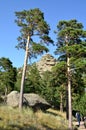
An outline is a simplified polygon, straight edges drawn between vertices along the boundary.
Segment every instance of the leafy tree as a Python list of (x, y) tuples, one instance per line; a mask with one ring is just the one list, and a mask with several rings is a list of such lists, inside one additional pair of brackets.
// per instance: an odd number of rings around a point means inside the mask
[[(21, 32), (21, 36), (18, 37), (18, 41), (19, 43), (17, 47), (20, 48), (21, 48), (25, 49), (26, 53), (25, 54), (25, 58), (23, 70), (21, 84), (20, 97), (20, 101), (19, 105), (20, 109), (22, 108), (23, 98), (24, 80), (25, 82), (26, 69), (28, 58), (35, 57), (39, 54), (42, 54), (44, 52), (48, 52), (48, 48), (44, 45), (45, 42), (48, 46), (49, 43), (53, 43), (53, 42), (49, 36), (48, 36), (50, 28), (49, 26), (44, 19), (44, 14), (37, 8), (29, 10), (28, 11), (26, 10), (19, 12), (15, 12), (17, 18), (15, 22), (16, 22), (19, 27), (21, 27), (20, 32)], [(37, 40), (35, 42), (35, 40), (37, 36)]]
[(65, 61), (67, 65), (67, 71), (66, 75), (67, 73), (68, 87), (68, 95), (69, 117), (69, 129), (71, 130), (72, 128), (72, 113), (71, 96), (71, 78), (72, 70), (74, 70), (73, 73), (78, 69), (85, 67), (86, 63), (85, 61), (86, 47), (85, 48), (86, 43), (85, 38), (86, 40), (86, 31), (83, 30), (83, 26), (82, 23), (78, 23), (78, 21), (74, 19), (73, 20), (65, 21), (64, 20), (59, 22), (57, 26), (58, 31), (57, 36), (57, 40), (58, 38), (56, 53), (59, 52), (60, 57), (59, 58), (60, 61), (65, 60)]
[(16, 80), (16, 76), (17, 72), (15, 67), (12, 66), (12, 62), (7, 58), (2, 57), (1, 59), (0, 57), (0, 82), (1, 92), (5, 94), (6, 96), (7, 94), (7, 93), (14, 89), (15, 84)]

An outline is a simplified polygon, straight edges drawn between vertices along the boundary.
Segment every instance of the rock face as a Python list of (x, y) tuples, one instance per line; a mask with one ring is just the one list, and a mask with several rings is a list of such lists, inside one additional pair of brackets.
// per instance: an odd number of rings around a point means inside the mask
[[(31, 94), (24, 94), (23, 104), (34, 109), (35, 110), (39, 109), (44, 110), (45, 110), (51, 107), (49, 103), (44, 99), (38, 95), (33, 93), (29, 93)], [(19, 92), (15, 91), (12, 91), (11, 93), (7, 95), (7, 105), (13, 107), (18, 107), (19, 103)]]
[(46, 71), (51, 71), (52, 67), (55, 66), (56, 62), (57, 62), (55, 58), (49, 54), (44, 55), (41, 59), (41, 60), (36, 63), (38, 69), (40, 73), (41, 74)]

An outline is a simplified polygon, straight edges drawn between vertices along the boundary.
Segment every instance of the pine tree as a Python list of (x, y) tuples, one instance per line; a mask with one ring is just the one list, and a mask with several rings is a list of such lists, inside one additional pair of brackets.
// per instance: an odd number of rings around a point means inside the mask
[(21, 48), (25, 49), (25, 57), (23, 70), (21, 83), (20, 98), (19, 108), (21, 109), (22, 108), (23, 100), (23, 94), (24, 84), (26, 72), (26, 70), (28, 59), (29, 57), (29, 59), (33, 57), (37, 57), (38, 54), (43, 54), (43, 52), (47, 52), (49, 51), (46, 45), (49, 45), (49, 43), (53, 43), (53, 42), (49, 36), (48, 37), (49, 33), (50, 27), (44, 19), (44, 14), (37, 8), (34, 9), (21, 11), (22, 12), (15, 12), (17, 19), (16, 21), (15, 19), (15, 21), (19, 27), (21, 27), (20, 31), (21, 35), (21, 36), (18, 37), (18, 42), (19, 42), (17, 46), (17, 48)]
[(83, 26), (82, 23), (78, 23), (78, 21), (74, 19), (73, 20), (65, 21), (64, 20), (59, 22), (57, 26), (58, 31), (57, 36), (57, 40), (58, 38), (56, 53), (59, 53), (59, 60), (62, 61), (64, 60), (66, 62), (67, 66), (67, 78), (68, 82), (67, 80), (68, 88), (68, 99), (69, 115), (69, 129), (71, 130), (72, 128), (72, 111), (71, 94), (71, 76), (72, 72), (74, 72), (78, 69), (85, 68), (86, 64), (85, 56), (86, 54), (86, 40), (85, 42), (86, 36), (86, 31), (83, 30)]

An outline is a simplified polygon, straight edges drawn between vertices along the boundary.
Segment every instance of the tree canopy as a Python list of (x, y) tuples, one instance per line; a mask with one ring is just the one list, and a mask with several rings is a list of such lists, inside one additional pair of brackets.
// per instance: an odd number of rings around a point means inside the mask
[[(49, 51), (47, 47), (43, 45), (45, 44), (49, 45), (49, 43), (53, 43), (53, 40), (47, 35), (49, 35), (50, 27), (44, 19), (44, 15), (43, 12), (42, 12), (37, 8), (34, 9), (28, 10), (24, 10), (20, 12), (15, 12), (17, 19), (15, 21), (20, 28), (21, 28), (20, 30), (21, 34), (18, 38), (19, 44), (18, 43), (17, 48), (21, 48), (26, 49), (25, 45), (26, 47), (26, 45), (28, 34), (30, 37), (29, 52), (29, 58), (34, 57), (32, 56), (36, 57), (36, 54), (40, 54), (44, 52), (44, 51), (47, 52)], [(37, 36), (37, 40), (35, 40), (36, 38)]]

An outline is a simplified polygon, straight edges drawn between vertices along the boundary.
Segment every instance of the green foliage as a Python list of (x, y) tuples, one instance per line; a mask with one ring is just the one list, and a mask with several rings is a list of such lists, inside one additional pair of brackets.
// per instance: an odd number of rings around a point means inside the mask
[(77, 100), (74, 101), (74, 108), (75, 110), (79, 110), (81, 113), (82, 114), (85, 116), (86, 116), (86, 93), (84, 93), (83, 96), (78, 95), (77, 97), (79, 97), (75, 99)]
[[(60, 56), (62, 57), (63, 54), (64, 57), (64, 54), (66, 58), (69, 53), (70, 58), (70, 61), (71, 67), (85, 68), (86, 64), (85, 60), (86, 48), (86, 40), (85, 42), (86, 36), (86, 31), (83, 30), (83, 26), (80, 22), (79, 24), (78, 21), (74, 19), (75, 20), (64, 21), (60, 21), (57, 26), (58, 31), (57, 38), (58, 40), (56, 52), (57, 53), (61, 54)], [(68, 43), (65, 42), (67, 36), (67, 39)]]
[(34, 65), (33, 63), (33, 65), (29, 67), (29, 72), (27, 72), (26, 79), (25, 83), (24, 92), (31, 92), (35, 93), (40, 94), (41, 88), (41, 77), (38, 70), (35, 63)]
[[(29, 58), (34, 57), (36, 57), (36, 53), (38, 56), (38, 54), (42, 54), (45, 50), (45, 52), (49, 51), (47, 47), (45, 46), (49, 44), (49, 43), (53, 43), (53, 40), (48, 36), (50, 28), (50, 27), (44, 19), (44, 14), (37, 8), (29, 10), (24, 10), (20, 12), (15, 12), (15, 14), (17, 18), (15, 21), (20, 28), (21, 36), (18, 37), (18, 42), (19, 42), (17, 46), (18, 49), (21, 48), (25, 49), (27, 40), (27, 37), (30, 36), (30, 42), (28, 48), (29, 46)], [(37, 40), (35, 40), (36, 38), (37, 36)], [(47, 43), (46, 44), (46, 45), (43, 44)]]
[[(35, 63), (31, 65), (29, 65), (27, 66), (27, 70), (25, 79), (24, 92), (25, 93), (33, 93), (31, 92), (36, 93), (40, 94), (41, 86), (41, 77)], [(18, 69), (17, 78), (16, 87), (14, 88), (18, 91), (20, 91), (21, 80), (22, 72), (22, 68), (20, 69)]]
[(55, 77), (54, 81), (55, 79), (58, 84), (57, 86), (62, 84), (65, 83), (66, 83), (66, 77), (67, 79), (66, 74), (66, 67), (67, 69), (66, 62), (65, 61), (61, 61), (61, 62), (58, 61), (56, 65), (52, 68), (53, 74), (54, 79)]
[(41, 90), (42, 95), (47, 101), (53, 105), (55, 104), (53, 104), (54, 102), (54, 96), (55, 88), (53, 83), (52, 74), (51, 72), (47, 71), (45, 71), (42, 75), (42, 92)]
[(0, 91), (5, 94), (9, 92), (14, 89), (15, 84), (16, 80), (16, 76), (17, 72), (15, 67), (12, 66), (12, 62), (7, 58), (2, 57), (1, 59), (0, 57)]
[(15, 90), (20, 91), (21, 82), (21, 78), (22, 72), (21, 73), (18, 69), (17, 72), (15, 87)]
[(60, 105), (61, 102), (64, 107), (65, 107), (66, 95), (66, 85), (67, 87), (66, 83), (67, 84), (66, 69), (66, 62), (64, 61), (59, 61), (61, 62), (58, 61), (56, 65), (52, 68), (52, 75), (54, 84), (56, 87), (55, 95), (56, 101), (58, 101)]

